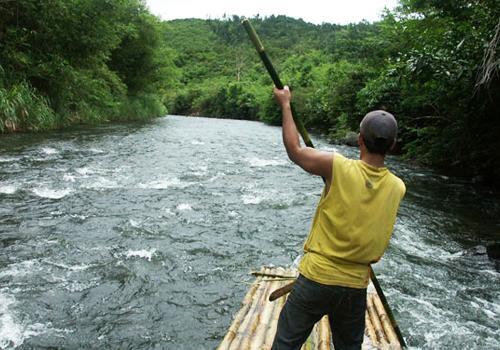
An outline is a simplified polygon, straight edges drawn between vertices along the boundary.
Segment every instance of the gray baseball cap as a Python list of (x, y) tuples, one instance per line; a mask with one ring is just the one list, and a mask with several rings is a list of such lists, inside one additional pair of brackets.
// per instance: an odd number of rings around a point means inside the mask
[(360, 127), (360, 132), (369, 148), (376, 149), (377, 153), (385, 153), (392, 145), (396, 139), (398, 127), (395, 117), (390, 113), (383, 110), (377, 110), (367, 113), (361, 122)]

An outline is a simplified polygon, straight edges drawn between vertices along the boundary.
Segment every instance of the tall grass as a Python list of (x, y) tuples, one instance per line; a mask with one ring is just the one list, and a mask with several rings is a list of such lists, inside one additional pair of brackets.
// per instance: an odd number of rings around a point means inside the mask
[(48, 100), (42, 96), (26, 82), (23, 82), (4, 88), (0, 74), (0, 133), (24, 131), (41, 131), (65, 127), (76, 124), (97, 124), (110, 121), (146, 120), (167, 114), (167, 109), (157, 96), (152, 94), (145, 94), (113, 100), (111, 95), (101, 99), (99, 104), (92, 104), (82, 99), (78, 100), (73, 96), (73, 101), (65, 101), (65, 106), (56, 113), (51, 107)]
[(127, 94), (127, 88), (115, 73), (103, 68), (97, 71), (85, 69), (73, 69), (68, 68), (60, 70), (59, 78), (53, 86), (54, 93), (48, 98), (43, 95), (25, 80), (7, 83), (9, 80), (5, 70), (0, 64), (0, 133), (19, 132), (33, 132), (66, 127), (77, 124), (85, 124), (92, 125), (111, 121), (138, 120), (145, 120), (164, 115), (167, 111), (159, 96), (153, 93), (144, 93), (131, 96)]
[(56, 115), (49, 105), (47, 99), (39, 95), (27, 82), (22, 82), (6, 88), (0, 86), (0, 132), (29, 131), (39, 131), (51, 129), (57, 126), (58, 119)]

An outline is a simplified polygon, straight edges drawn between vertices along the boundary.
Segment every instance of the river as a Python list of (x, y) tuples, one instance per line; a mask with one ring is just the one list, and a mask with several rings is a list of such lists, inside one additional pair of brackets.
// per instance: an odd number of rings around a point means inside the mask
[[(307, 174), (287, 160), (281, 141), (281, 129), (257, 122), (169, 116), (144, 124), (119, 124), (38, 134), (3, 135), (0, 140), (0, 348), (34, 349), (47, 348), (214, 349), (222, 339), (252, 279), (248, 272), (265, 265), (291, 266), (300, 254), (322, 186), (321, 179)], [(407, 183), (407, 194), (402, 204), (391, 244), (385, 256), (374, 268), (408, 344), (414, 349), (500, 349), (500, 268), (485, 255), (485, 245), (500, 239), (500, 194), (469, 182), (406, 164), (395, 157), (389, 157), (388, 166)], [(316, 136), (317, 147), (357, 158), (357, 149), (331, 145)]]

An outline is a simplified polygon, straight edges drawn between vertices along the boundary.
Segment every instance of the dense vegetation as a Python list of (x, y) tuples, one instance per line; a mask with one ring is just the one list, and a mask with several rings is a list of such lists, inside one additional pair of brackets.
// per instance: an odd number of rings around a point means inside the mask
[(159, 115), (165, 112), (163, 99), (175, 70), (168, 50), (161, 37), (159, 20), (150, 14), (140, 0), (103, 1), (99, 0), (18, 0), (14, 1), (0, 1), (0, 126), (0, 130), (40, 130), (61, 127), (76, 123), (90, 123), (113, 119), (126, 119)]
[[(280, 124), (279, 112), (271, 99), (271, 83), (250, 44), (237, 16), (214, 20), (179, 20), (162, 22), (150, 14), (141, 0), (54, 0), (48, 1), (18, 0), (0, 2), (0, 124), (1, 131), (47, 129), (76, 123), (118, 119), (145, 118), (164, 114), (166, 106), (170, 113), (260, 120), (272, 124)], [(482, 175), (489, 180), (500, 180), (500, 105), (500, 21), (500, 3), (496, 0), (401, 0), (398, 9), (386, 13), (381, 22), (344, 25), (327, 24), (315, 25), (283, 16), (251, 19), (284, 81), (293, 87), (295, 106), (308, 127), (337, 138), (351, 130), (356, 131), (362, 116), (370, 109), (383, 108), (395, 113), (400, 123), (400, 150), (409, 158), (428, 164), (463, 170), (467, 175)]]

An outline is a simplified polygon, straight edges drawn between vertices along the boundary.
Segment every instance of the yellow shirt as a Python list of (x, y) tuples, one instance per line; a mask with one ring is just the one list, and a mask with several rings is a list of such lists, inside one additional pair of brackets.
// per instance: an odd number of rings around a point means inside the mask
[(299, 272), (311, 280), (324, 284), (366, 289), (369, 281), (369, 264), (379, 260), (387, 247), (391, 236), (400, 202), (406, 191), (403, 181), (384, 168), (373, 167), (360, 160), (351, 160), (335, 152), (333, 163), (332, 182), (328, 193), (324, 190), (317, 208), (309, 235), (304, 246), (304, 255), (299, 265)]

